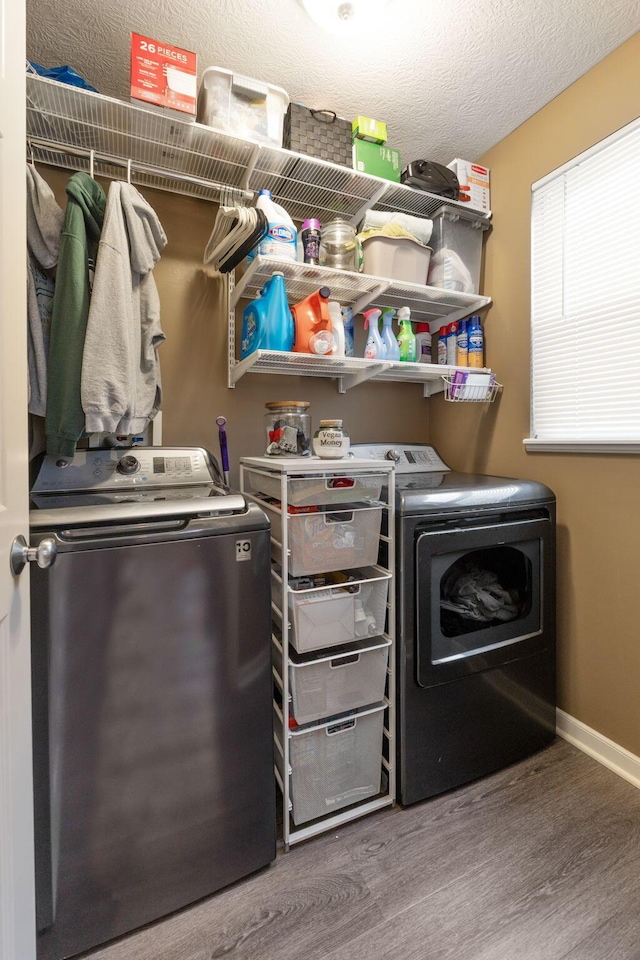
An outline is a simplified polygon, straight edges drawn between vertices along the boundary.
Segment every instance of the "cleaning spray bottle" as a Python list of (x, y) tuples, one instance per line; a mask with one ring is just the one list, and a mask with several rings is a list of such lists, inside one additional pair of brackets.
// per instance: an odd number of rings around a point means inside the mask
[(292, 219), (285, 209), (273, 201), (270, 190), (260, 190), (256, 204), (256, 208), (262, 210), (268, 220), (268, 232), (255, 250), (258, 255), (293, 261), (297, 261), (297, 231)]
[(276, 272), (266, 281), (259, 298), (249, 303), (244, 311), (241, 344), (241, 355), (243, 359), (256, 350), (283, 351), (290, 351), (293, 345), (294, 331), (293, 321), (287, 300), (284, 276), (281, 272)]
[(386, 359), (386, 348), (384, 343), (380, 336), (378, 324), (381, 310), (373, 308), (363, 313), (364, 321), (364, 329), (369, 331), (364, 354), (365, 359)]
[(400, 357), (400, 352), (397, 340), (392, 329), (392, 321), (395, 314), (395, 309), (391, 308), (383, 311), (382, 316), (383, 325), (381, 337), (386, 347), (386, 360), (398, 361)]
[(401, 307), (398, 311), (398, 318), (400, 329), (397, 340), (399, 351), (399, 361), (416, 362), (416, 339), (412, 327), (409, 307)]
[(330, 294), (330, 289), (326, 287), (321, 287), (306, 298), (291, 307), (294, 323), (294, 340), (293, 351), (297, 353), (317, 354), (325, 356), (331, 354), (335, 345), (335, 338), (332, 331), (332, 323), (328, 305)]
[(333, 352), (334, 356), (345, 357), (345, 332), (342, 312), (339, 302), (329, 300), (328, 307), (331, 320), (332, 330), (335, 341)]
[(484, 365), (484, 336), (480, 316), (476, 315), (469, 318), (467, 322), (468, 358), (468, 366), (472, 368), (482, 368)]

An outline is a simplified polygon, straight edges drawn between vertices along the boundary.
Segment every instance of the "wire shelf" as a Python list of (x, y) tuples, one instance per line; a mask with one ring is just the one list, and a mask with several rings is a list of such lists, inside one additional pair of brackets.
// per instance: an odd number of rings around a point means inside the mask
[(398, 210), (426, 218), (443, 205), (464, 210), (465, 215), (488, 221), (491, 215), (467, 210), (465, 205), (308, 156), (228, 135), (212, 128), (27, 73), (27, 137), (42, 143), (33, 146), (34, 159), (60, 166), (88, 169), (89, 159), (79, 155), (77, 163), (70, 164), (68, 150), (95, 151), (94, 170), (106, 176), (117, 177), (127, 160), (132, 160), (132, 178), (135, 182), (217, 201), (224, 187), (254, 192), (267, 187), (296, 220), (315, 214), (325, 223), (339, 215), (357, 223), (367, 209)]
[(359, 312), (371, 304), (383, 308), (410, 306), (412, 321), (430, 323), (432, 333), (436, 333), (441, 326), (481, 311), (491, 304), (491, 298), (475, 295), (465, 294), (375, 276), (265, 257), (256, 257), (236, 284), (232, 299), (232, 307), (242, 298), (255, 298), (268, 278), (277, 270), (284, 274), (289, 303), (294, 303), (304, 298), (323, 285), (331, 289), (331, 297)]

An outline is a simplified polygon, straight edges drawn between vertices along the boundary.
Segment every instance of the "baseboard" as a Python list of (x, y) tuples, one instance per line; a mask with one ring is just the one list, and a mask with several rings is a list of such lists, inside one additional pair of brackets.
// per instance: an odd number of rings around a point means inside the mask
[(636, 787), (640, 789), (640, 758), (568, 714), (557, 708), (556, 715), (556, 731), (558, 735), (590, 756)]

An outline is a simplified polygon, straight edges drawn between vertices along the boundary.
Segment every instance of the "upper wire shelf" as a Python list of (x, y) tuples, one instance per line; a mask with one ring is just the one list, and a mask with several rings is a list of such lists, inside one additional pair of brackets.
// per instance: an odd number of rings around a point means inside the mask
[(295, 220), (313, 213), (326, 222), (338, 216), (357, 222), (369, 208), (397, 210), (427, 218), (443, 205), (464, 212), (465, 218), (489, 219), (490, 215), (470, 210), (462, 204), (304, 155), (228, 135), (212, 128), (30, 74), (26, 78), (27, 96), (27, 136), (31, 139), (34, 159), (51, 165), (69, 167), (69, 154), (75, 155), (77, 169), (89, 169), (89, 151), (95, 151), (94, 172), (109, 177), (120, 177), (127, 161), (131, 159), (131, 178), (135, 183), (210, 200), (219, 200), (224, 190), (253, 193), (267, 187)]

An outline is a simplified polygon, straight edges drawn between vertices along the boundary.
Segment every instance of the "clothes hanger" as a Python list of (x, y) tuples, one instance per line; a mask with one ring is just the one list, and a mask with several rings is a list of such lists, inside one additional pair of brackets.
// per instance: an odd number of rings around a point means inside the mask
[(92, 149), (90, 153), (89, 174), (92, 179), (94, 178), (94, 167), (95, 151)]
[(29, 153), (29, 161), (32, 167), (35, 169), (35, 159), (32, 142), (28, 138), (27, 142)]
[(131, 170), (132, 160), (129, 158), (127, 161), (127, 182), (130, 186), (131, 184)]

